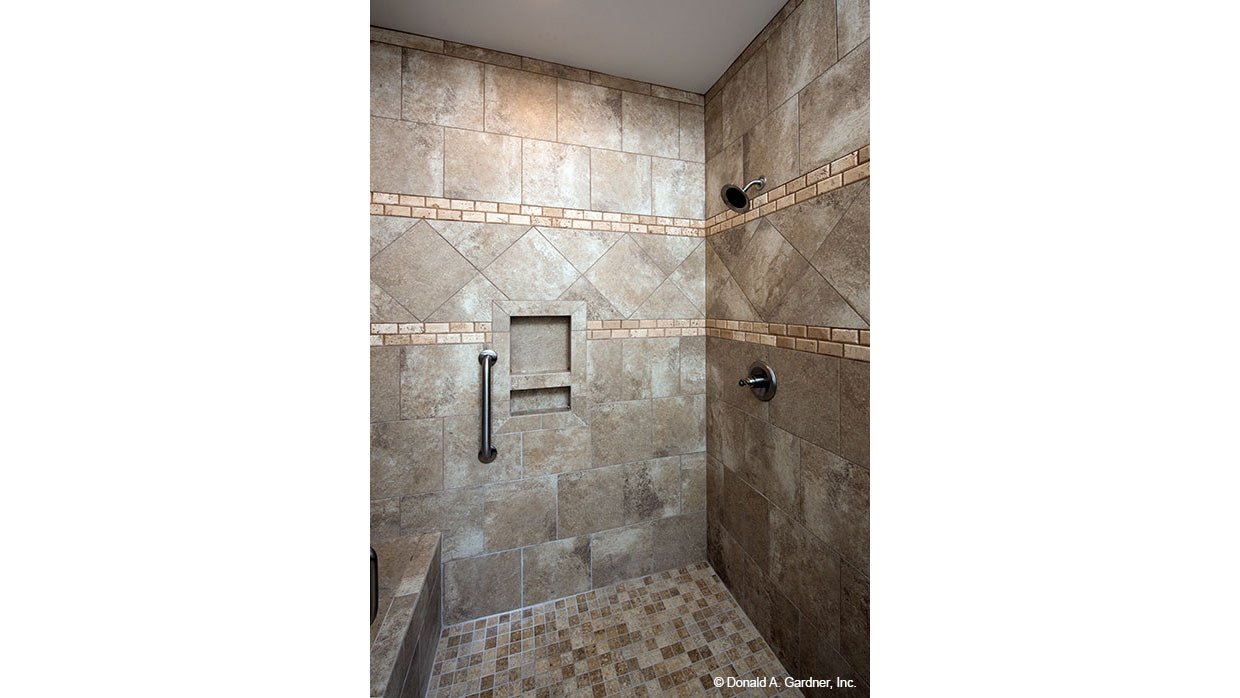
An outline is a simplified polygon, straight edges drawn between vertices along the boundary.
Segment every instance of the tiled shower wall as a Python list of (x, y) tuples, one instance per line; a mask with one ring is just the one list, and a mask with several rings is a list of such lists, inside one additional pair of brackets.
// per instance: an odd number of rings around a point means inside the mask
[[(405, 532), (443, 531), (444, 622), (453, 623), (573, 594), (706, 558), (705, 373), (705, 241), (701, 238), (703, 157), (702, 96), (449, 42), (375, 29), (372, 33), (372, 191), (385, 214), (371, 216), (372, 428), (371, 468), (372, 536), (379, 541)], [(495, 311), (514, 302), (584, 308), (587, 325), (571, 327), (587, 348), (573, 365), (571, 411), (510, 416), (506, 396), (498, 393), (493, 411), (498, 459), (479, 463), (480, 350), (493, 347), (505, 363), (514, 334)], [(654, 228), (689, 233), (649, 235)]]
[[(842, 677), (857, 680), (855, 695), (869, 693), (869, 188), (868, 3), (864, 0), (791, 0), (706, 95), (707, 227), (707, 251), (708, 556), (711, 563), (790, 672), (797, 677)], [(760, 196), (749, 215), (725, 214), (717, 192), (724, 182), (742, 182), (765, 174), (772, 201), (784, 184), (806, 193), (773, 205)], [(736, 384), (752, 361), (768, 361), (777, 376), (778, 391), (773, 401), (761, 402)], [(817, 179), (832, 185), (802, 190)]]

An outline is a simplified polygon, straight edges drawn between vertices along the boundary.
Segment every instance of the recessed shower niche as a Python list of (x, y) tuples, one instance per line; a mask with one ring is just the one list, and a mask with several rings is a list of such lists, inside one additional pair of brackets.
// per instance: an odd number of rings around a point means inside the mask
[(585, 306), (583, 301), (513, 301), (495, 303), (493, 310), (493, 325), (499, 350), (507, 349), (507, 357), (500, 355), (500, 364), (506, 364), (508, 372), (508, 387), (504, 394), (492, 396), (497, 401), (508, 400), (508, 416), (550, 415), (575, 412), (574, 396), (585, 384)]

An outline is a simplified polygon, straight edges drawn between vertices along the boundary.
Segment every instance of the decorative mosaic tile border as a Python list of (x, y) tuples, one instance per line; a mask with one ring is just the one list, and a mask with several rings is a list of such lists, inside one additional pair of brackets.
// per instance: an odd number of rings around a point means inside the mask
[(371, 191), (370, 202), (370, 214), (375, 215), (493, 223), (506, 223), (572, 229), (658, 234), (693, 237), (705, 237), (705, 220), (699, 219), (679, 218), (578, 209), (407, 195)]
[[(450, 322), (446, 323), (370, 323), (370, 346), (489, 343), (493, 339), (492, 322)], [(679, 318), (681, 319), (587, 321), (587, 339), (611, 339), (656, 337), (705, 336), (707, 320), (700, 318)]]
[(705, 100), (703, 95), (682, 90), (517, 55), (449, 41), (372, 26), (370, 39), (377, 42), (472, 60), (508, 68), (527, 71), (590, 84), (702, 106)]
[(587, 321), (587, 339), (606, 339), (691, 336), (705, 336), (706, 319), (700, 318), (681, 319), (633, 320), (605, 320)]
[(828, 355), (865, 362), (870, 361), (870, 331), (846, 328), (715, 319), (707, 318), (705, 322), (707, 336)]
[(722, 232), (813, 197), (870, 177), (870, 145), (862, 148), (753, 198), (750, 210), (743, 214), (729, 210), (715, 215), (705, 221), (707, 236)]
[(492, 342), (491, 322), (452, 322), (450, 323), (370, 323), (370, 346), (441, 344), (458, 344)]

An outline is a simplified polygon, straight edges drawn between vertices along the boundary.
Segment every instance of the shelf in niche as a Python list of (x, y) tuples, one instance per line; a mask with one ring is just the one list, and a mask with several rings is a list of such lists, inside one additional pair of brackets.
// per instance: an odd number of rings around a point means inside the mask
[(526, 389), (519, 390), (515, 389), (510, 392), (510, 416), (564, 412), (571, 411), (571, 390), (569, 386)]

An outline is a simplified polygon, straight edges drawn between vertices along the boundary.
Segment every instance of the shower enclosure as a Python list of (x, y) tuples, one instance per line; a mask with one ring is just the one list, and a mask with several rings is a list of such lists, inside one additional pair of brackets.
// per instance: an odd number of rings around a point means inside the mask
[[(843, 677), (857, 696), (868, 692), (868, 200), (868, 32), (829, 1), (790, 2), (704, 95), (381, 28), (371, 34), (371, 537), (383, 573), (383, 545), (411, 536), (435, 535), (434, 571), (422, 574), (423, 598), (438, 598), (434, 624), (445, 626), (432, 671), (403, 682), (405, 693), (482, 691), (484, 681), (516, 692), (569, 684), (575, 690), (714, 691), (713, 676)], [(399, 644), (380, 661), (413, 663), (416, 647)], [(618, 657), (610, 669), (591, 665), (590, 651)], [(585, 621), (609, 633), (601, 644), (582, 634)], [(400, 695), (401, 685), (371, 683), (373, 695)]]

